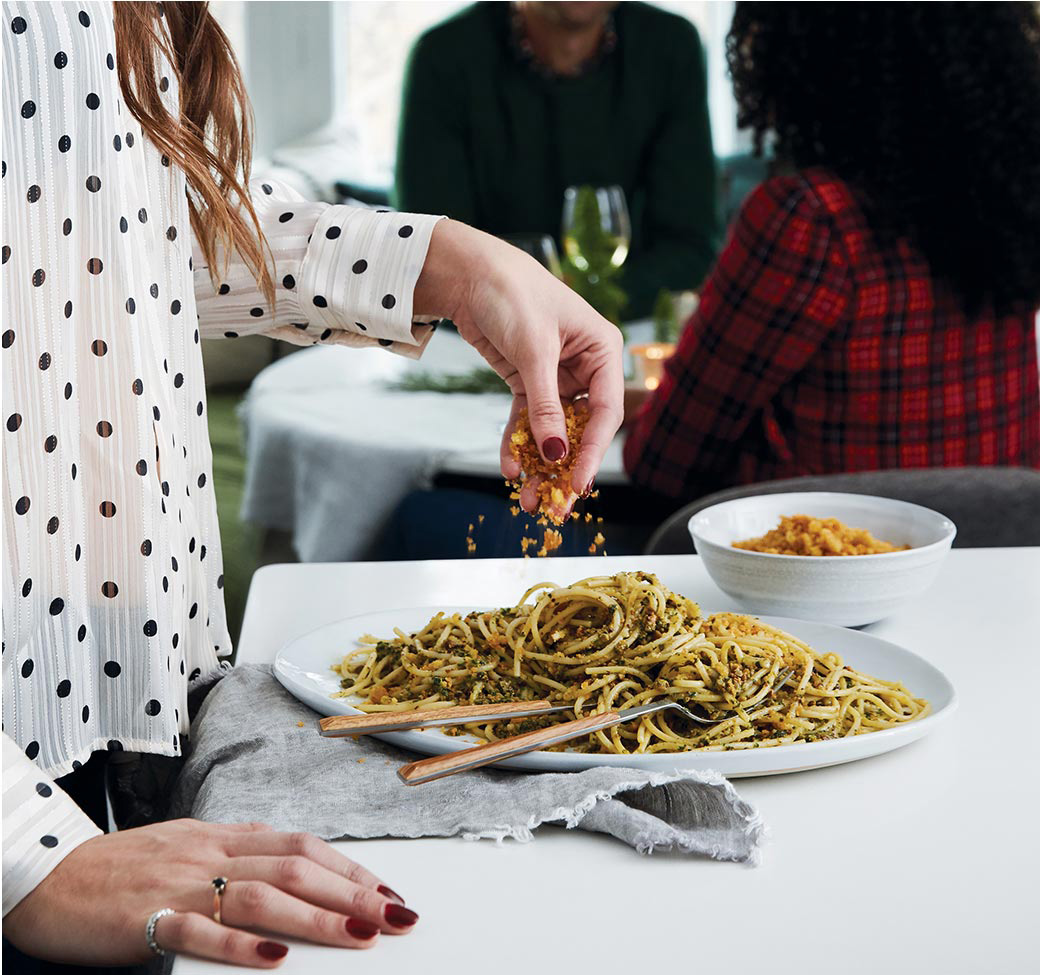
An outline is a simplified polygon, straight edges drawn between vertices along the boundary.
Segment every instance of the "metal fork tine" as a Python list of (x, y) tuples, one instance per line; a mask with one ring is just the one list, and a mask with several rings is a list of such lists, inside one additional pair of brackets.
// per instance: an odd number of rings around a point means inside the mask
[[(686, 707), (678, 702), (671, 702), (670, 706), (674, 707), (680, 710), (685, 714), (687, 718), (703, 725), (715, 725), (730, 719), (730, 717), (714, 719), (710, 719), (704, 718), (696, 714)], [(776, 680), (773, 685), (772, 692), (781, 687), (794, 673), (794, 668), (786, 667), (778, 673)], [(761, 711), (756, 711), (750, 717), (757, 715)]]

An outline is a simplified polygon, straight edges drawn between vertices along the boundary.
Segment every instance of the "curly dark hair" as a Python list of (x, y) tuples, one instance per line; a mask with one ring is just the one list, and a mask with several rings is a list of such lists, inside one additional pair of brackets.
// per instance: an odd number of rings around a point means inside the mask
[(756, 153), (771, 143), (778, 161), (800, 168), (816, 165), (826, 167), (859, 191), (872, 225), (882, 236), (906, 236), (923, 252), (935, 276), (948, 284), (972, 313), (990, 305), (998, 313), (1040, 306), (1040, 6), (1030, 2), (787, 3), (738, 2), (726, 46), (738, 107), (738, 124), (753, 129)]

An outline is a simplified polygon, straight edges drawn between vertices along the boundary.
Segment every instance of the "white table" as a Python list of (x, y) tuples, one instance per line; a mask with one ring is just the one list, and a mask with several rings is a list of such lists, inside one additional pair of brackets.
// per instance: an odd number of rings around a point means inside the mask
[[(357, 350), (318, 346), (281, 359), (256, 377), (241, 410), (247, 434), (247, 465), (242, 518), (265, 527), (290, 532), (299, 558), (306, 562), (362, 558), (397, 505), (411, 491), (428, 487), (436, 474), (443, 472), (497, 480), (500, 476), (500, 441), (511, 408), (509, 395), (409, 392), (392, 389), (391, 385), (411, 373), (458, 374), (485, 364), (477, 352), (449, 329), (435, 334), (421, 360), (409, 360), (381, 349)], [(622, 439), (618, 436), (609, 448), (597, 478), (599, 485), (627, 483), (622, 460)], [(635, 325), (640, 336), (648, 329), (646, 325)]]
[[(735, 786), (762, 814), (772, 833), (758, 869), (674, 855), (643, 857), (608, 837), (543, 827), (530, 844), (434, 839), (341, 842), (339, 848), (380, 875), (421, 914), (420, 925), (406, 938), (383, 937), (374, 951), (352, 953), (295, 944), (280, 971), (300, 975), (338, 975), (342, 972), (494, 973), (501, 975), (597, 970), (613, 974), (632, 964), (636, 972), (739, 972), (760, 969), (773, 974), (818, 972), (1018, 975), (1035, 967), (1036, 875), (1040, 865), (1040, 763), (1034, 698), (1040, 679), (1040, 549), (953, 550), (935, 587), (916, 605), (870, 629), (931, 659), (953, 679), (962, 707), (953, 720), (919, 743), (865, 762), (785, 776), (738, 780)], [(564, 583), (594, 573), (639, 568), (657, 572), (666, 584), (715, 609), (734, 605), (710, 582), (697, 556), (512, 561), (279, 565), (262, 568), (253, 579), (239, 651), (239, 662), (271, 661), (283, 643), (311, 629), (355, 613), (413, 604), (499, 604), (516, 598), (529, 582), (548, 577)], [(215, 975), (229, 969), (181, 957), (174, 975)]]

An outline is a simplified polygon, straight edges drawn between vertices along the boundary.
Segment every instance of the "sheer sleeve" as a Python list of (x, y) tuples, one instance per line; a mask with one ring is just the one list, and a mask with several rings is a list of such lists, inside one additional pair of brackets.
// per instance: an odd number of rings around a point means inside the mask
[(4, 917), (27, 895), (74, 849), (87, 840), (101, 834), (97, 827), (53, 781), (25, 756), (13, 740), (3, 734), (3, 803), (2, 908)]
[(294, 191), (271, 181), (251, 184), (253, 202), (272, 257), (277, 300), (272, 311), (247, 266), (232, 253), (226, 269), (217, 267), (216, 287), (197, 241), (193, 249), (196, 300), (202, 337), (234, 337), (260, 333), (303, 345), (321, 343), (363, 347), (379, 345), (406, 356), (418, 359), (432, 333), (433, 325), (414, 321), (412, 302), (414, 289), (424, 263), (435, 224), (441, 217), (364, 209), (307, 201)]

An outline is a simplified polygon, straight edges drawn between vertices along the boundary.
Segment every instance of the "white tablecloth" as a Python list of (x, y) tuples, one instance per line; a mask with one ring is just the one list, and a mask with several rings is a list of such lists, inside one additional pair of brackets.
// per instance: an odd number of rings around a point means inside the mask
[[(241, 409), (246, 433), (247, 466), (242, 519), (290, 533), (301, 562), (363, 559), (399, 502), (413, 490), (427, 487), (439, 471), (489, 478), (499, 478), (499, 445), (510, 407), (509, 395), (406, 392), (387, 387), (408, 372), (463, 373), (483, 363), (478, 354), (452, 331), (438, 332), (418, 363), (378, 350), (352, 350), (319, 346), (292, 355), (268, 367), (255, 380)], [(598, 480), (600, 484), (624, 482), (620, 438), (611, 447)]]
[[(431, 839), (346, 841), (335, 845), (407, 898), (422, 920), (407, 938), (384, 937), (374, 951), (356, 952), (293, 943), (281, 975), (395, 974), (399, 973), (525, 975), (535, 972), (652, 973), (656, 975), (765, 971), (772, 975), (915, 973), (919, 975), (1017, 975), (1036, 970), (1036, 877), (1040, 867), (1038, 733), (1029, 693), (1040, 681), (1036, 634), (1040, 631), (1040, 548), (953, 550), (931, 591), (868, 631), (907, 647), (940, 667), (956, 686), (961, 708), (953, 719), (919, 742), (867, 761), (801, 773), (735, 781), (737, 791), (759, 809), (771, 832), (759, 869), (668, 855), (644, 857), (605, 837), (544, 827), (530, 844)], [(565, 583), (598, 572), (645, 569), (713, 611), (734, 605), (708, 578), (699, 557), (685, 556), (268, 566), (254, 575), (239, 647), (239, 663), (271, 662), (283, 644), (319, 626), (359, 613), (412, 605), (502, 604), (545, 576)], [(180, 957), (173, 975), (228, 975), (228, 967)]]

